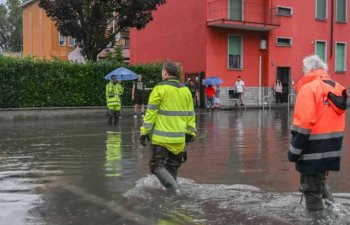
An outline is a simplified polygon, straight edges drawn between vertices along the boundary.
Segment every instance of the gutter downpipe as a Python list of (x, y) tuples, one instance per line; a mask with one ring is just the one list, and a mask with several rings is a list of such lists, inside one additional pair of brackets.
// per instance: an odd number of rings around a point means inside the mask
[(330, 35), (330, 59), (334, 58), (333, 57), (333, 50), (334, 34), (334, 0), (332, 0), (331, 3), (331, 20)]
[(259, 76), (258, 74), (259, 78), (259, 105), (263, 104), (262, 101), (262, 57), (260, 54), (259, 59)]

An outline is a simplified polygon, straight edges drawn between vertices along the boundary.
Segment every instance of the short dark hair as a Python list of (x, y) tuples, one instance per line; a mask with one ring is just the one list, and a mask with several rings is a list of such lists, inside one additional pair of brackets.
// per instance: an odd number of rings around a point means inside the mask
[(241, 76), (238, 76), (238, 78), (241, 78)]
[(179, 77), (179, 70), (178, 66), (175, 62), (169, 61), (168, 61), (164, 63), (163, 68), (167, 71), (170, 76)]

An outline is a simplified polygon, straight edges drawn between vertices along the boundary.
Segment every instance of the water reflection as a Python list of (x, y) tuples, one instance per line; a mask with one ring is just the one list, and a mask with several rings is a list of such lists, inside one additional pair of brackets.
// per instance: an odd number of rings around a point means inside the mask
[[(306, 214), (304, 205), (299, 204), (300, 196), (298, 192), (299, 178), (292, 164), (287, 161), (287, 156), (290, 134), (288, 125), (291, 119), (286, 109), (276, 110), (219, 111), (211, 113), (201, 112), (197, 113), (198, 135), (197, 140), (188, 146), (189, 158), (179, 171), (179, 181), (184, 195), (179, 197), (169, 196), (154, 177), (149, 175), (148, 163), (149, 148), (138, 145), (139, 129), (143, 120), (125, 117), (114, 128), (106, 125), (104, 118), (91, 120), (70, 120), (14, 122), (0, 122), (0, 224), (9, 225), (13, 220), (15, 225), (44, 224), (56, 225), (67, 224), (239, 224), (316, 224), (321, 221)], [(345, 138), (341, 169), (340, 173), (332, 173), (329, 180), (330, 187), (335, 194), (337, 204), (331, 214), (327, 214), (322, 224), (349, 224), (350, 188), (350, 164), (349, 138)], [(346, 136), (350, 135), (349, 122), (346, 129)], [(126, 212), (130, 213), (128, 217), (122, 216)], [(350, 111), (346, 118), (350, 120)]]
[(120, 176), (121, 174), (121, 162), (120, 162), (122, 158), (121, 147), (121, 136), (120, 132), (108, 131), (107, 130), (106, 150), (106, 161), (105, 166), (106, 172), (106, 176), (112, 177), (115, 176)]
[[(199, 182), (208, 183), (243, 183), (261, 186), (265, 188), (289, 191), (297, 190), (298, 177), (294, 170), (294, 165), (286, 161), (286, 154), (289, 144), (289, 131), (288, 122), (289, 118), (286, 110), (274, 111), (262, 111), (248, 110), (246, 111), (227, 111), (215, 112), (212, 114), (200, 114), (197, 116), (198, 124), (198, 137), (196, 143), (189, 146), (189, 164), (183, 166), (184, 172), (187, 176)], [(287, 175), (290, 179), (287, 181), (280, 182)]]

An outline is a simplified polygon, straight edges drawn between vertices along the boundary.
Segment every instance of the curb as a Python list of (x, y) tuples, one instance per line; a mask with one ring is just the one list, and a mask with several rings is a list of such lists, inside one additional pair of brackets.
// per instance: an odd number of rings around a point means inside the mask
[[(102, 106), (93, 106), (89, 107), (45, 107), (41, 108), (37, 107), (33, 108), (12, 108), (0, 109), (0, 121), (5, 121), (14, 120), (18, 121), (29, 120), (50, 119), (65, 118), (94, 118), (98, 117), (105, 118), (106, 114), (106, 107)], [(127, 114), (134, 112), (132, 107), (123, 107), (121, 112)]]

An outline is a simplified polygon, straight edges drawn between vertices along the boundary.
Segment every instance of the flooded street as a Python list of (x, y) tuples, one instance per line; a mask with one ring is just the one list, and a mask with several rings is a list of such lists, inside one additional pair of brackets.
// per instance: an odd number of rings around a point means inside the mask
[[(257, 110), (235, 111), (197, 112), (198, 138), (188, 146), (189, 156), (188, 161), (179, 169), (179, 181), (182, 192), (181, 196), (172, 196), (165, 192), (156, 178), (149, 173), (148, 166), (149, 150), (138, 143), (139, 131), (142, 122), (141, 118), (135, 119), (130, 115), (125, 115), (117, 126), (108, 125), (104, 117), (92, 119), (61, 119), (26, 121), (0, 121), (0, 225), (42, 225), (89, 224), (93, 225), (132, 224), (157, 224), (161, 225), (194, 224), (267, 224), (279, 225), (290, 224), (350, 224), (350, 127), (347, 125), (342, 154), (341, 172), (330, 174), (328, 182), (336, 198), (336, 204), (332, 206), (321, 215), (313, 215), (306, 212), (304, 202), (300, 205), (301, 195), (298, 191), (299, 177), (292, 164), (287, 161), (290, 134), (289, 129), (292, 114), (285, 108), (268, 111)], [(350, 115), (348, 111), (347, 124), (350, 122)]]

